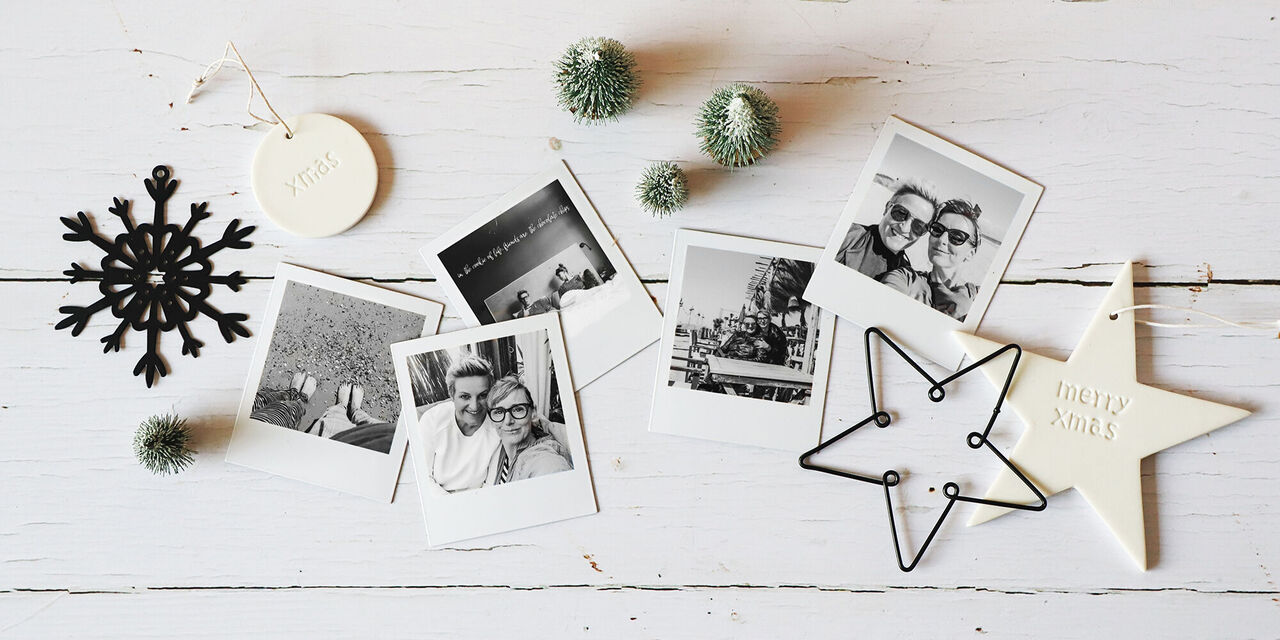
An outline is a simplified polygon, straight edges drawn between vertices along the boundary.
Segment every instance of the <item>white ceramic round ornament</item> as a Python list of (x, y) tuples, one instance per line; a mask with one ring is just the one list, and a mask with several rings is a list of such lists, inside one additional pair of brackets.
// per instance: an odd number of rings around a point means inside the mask
[(371, 149), (364, 137), (351, 125), (339, 118), (322, 113), (309, 113), (286, 119), (292, 136), (279, 123), (268, 133), (255, 152), (251, 173), (251, 184), (259, 206), (274, 223), (292, 234), (307, 237), (325, 237), (343, 232), (360, 220), (369, 209), (377, 189), (377, 165)]

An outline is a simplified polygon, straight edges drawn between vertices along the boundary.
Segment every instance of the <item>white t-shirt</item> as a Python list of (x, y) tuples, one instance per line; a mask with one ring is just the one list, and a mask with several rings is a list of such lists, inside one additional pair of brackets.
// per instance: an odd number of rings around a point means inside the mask
[(500, 442), (497, 432), (487, 421), (470, 436), (465, 436), (457, 426), (452, 402), (444, 402), (423, 414), (417, 426), (422, 441), (426, 446), (426, 454), (435, 484), (449, 492), (479, 488), (484, 484), (490, 459)]

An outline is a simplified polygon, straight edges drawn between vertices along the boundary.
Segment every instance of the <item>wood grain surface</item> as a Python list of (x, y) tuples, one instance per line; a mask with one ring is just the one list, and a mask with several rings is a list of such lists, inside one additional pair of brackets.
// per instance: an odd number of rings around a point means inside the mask
[[(429, 552), (411, 467), (404, 470), (393, 505), (378, 504), (222, 462), (255, 339), (222, 344), (211, 322), (194, 326), (207, 344), (198, 360), (178, 356), (178, 341), (163, 340), (172, 372), (150, 391), (130, 373), (143, 341), (128, 337), (123, 353), (103, 355), (97, 339), (113, 324), (99, 318), (78, 339), (54, 330), (58, 306), (92, 300), (97, 290), (61, 275), (70, 264), (98, 259), (85, 245), (62, 242), (59, 218), (83, 210), (112, 233), (111, 197), (147, 200), (141, 181), (157, 163), (171, 166), (180, 182), (171, 211), (207, 199), (213, 230), (235, 217), (258, 226), (252, 249), (218, 256), (215, 267), (251, 278), (241, 293), (216, 292), (214, 306), (247, 313), (256, 332), (276, 263), (281, 260), (447, 302), (416, 250), (554, 160), (564, 158), (656, 300), (665, 300), (673, 230), (688, 227), (812, 245), (825, 241), (886, 115), (898, 114), (1046, 186), (980, 332), (1053, 357), (1066, 358), (1121, 263), (1136, 260), (1137, 302), (1189, 306), (1244, 320), (1280, 317), (1280, 3), (903, 1), (542, 2), (15, 2), (0, 21), (3, 233), (0, 237), (0, 437), (0, 638), (601, 637), (1280, 637), (1280, 336), (1260, 332), (1139, 328), (1139, 381), (1252, 410), (1250, 418), (1146, 459), (1142, 469), (1151, 571), (1139, 573), (1078, 493), (1054, 496), (1048, 509), (966, 529), (967, 507), (959, 507), (915, 573), (897, 571), (879, 490), (800, 470), (792, 454), (648, 433), (653, 368), (670, 363), (653, 345), (583, 390), (579, 399), (600, 514)], [(191, 81), (233, 38), (281, 113), (329, 112), (349, 120), (370, 140), (381, 169), (375, 207), (359, 225), (334, 239), (302, 240), (277, 229), (259, 212), (248, 184), (249, 159), (266, 128), (244, 114), (245, 77), (224, 72), (185, 104)], [(962, 380), (943, 410), (926, 402), (913, 374), (886, 357), (881, 400), (895, 411), (895, 428), (846, 440), (820, 460), (862, 470), (900, 469), (907, 544), (919, 543), (934, 520), (947, 479), (980, 491), (999, 469), (961, 444), (973, 421), (984, 421), (995, 391), (983, 380)], [(636, 53), (644, 82), (636, 107), (614, 124), (581, 126), (554, 105), (551, 62), (566, 45), (588, 34), (616, 37)], [(777, 150), (756, 167), (725, 171), (697, 152), (693, 111), (717, 85), (750, 81), (778, 100), (784, 130)], [(191, 418), (200, 452), (193, 468), (173, 478), (152, 477), (131, 458), (131, 433), (141, 418), (173, 409)], [(868, 409), (859, 329), (842, 321), (837, 329), (824, 432), (861, 420)], [(674, 159), (688, 170), (693, 195), (686, 210), (661, 221), (641, 212), (631, 194), (644, 165)], [(1023, 428), (1010, 413), (996, 424), (998, 443), (1009, 448)], [(450, 304), (442, 331), (463, 326)]]

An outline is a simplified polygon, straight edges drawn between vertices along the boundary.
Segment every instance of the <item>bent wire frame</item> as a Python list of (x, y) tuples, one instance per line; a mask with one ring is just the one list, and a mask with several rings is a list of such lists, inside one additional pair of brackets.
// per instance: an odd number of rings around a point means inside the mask
[[(904, 572), (911, 572), (919, 563), (957, 501), (1028, 511), (1043, 511), (1047, 505), (1047, 498), (1017, 467), (990, 442), (989, 436), (1006, 397), (1022, 353), (1021, 347), (1016, 344), (1008, 344), (964, 368), (941, 380), (936, 380), (897, 344), (877, 327), (869, 327), (864, 334), (864, 343), (868, 389), (872, 413), (866, 418), (798, 457), (801, 468), (866, 483), (880, 485), (883, 489), (893, 543), (899, 568)], [(1013, 353), (1012, 362), (997, 400), (985, 427), (982, 431), (969, 432), (965, 443), (972, 449), (987, 448), (1036, 496), (1037, 502), (1026, 504), (993, 500), (963, 495), (955, 482), (947, 482), (943, 488), (947, 503), (924, 542), (908, 565), (904, 560), (895, 520), (891, 488), (899, 484), (901, 477), (897, 470), (889, 469), (878, 477), (859, 474), (812, 463), (808, 459), (868, 424), (875, 423), (878, 428), (888, 427), (892, 420), (888, 413), (880, 409), (877, 401), (870, 340), (873, 335), (877, 336), (931, 384), (926, 395), (933, 403), (941, 402), (946, 396), (945, 386), (968, 373), (981, 367), (1009, 352)]]

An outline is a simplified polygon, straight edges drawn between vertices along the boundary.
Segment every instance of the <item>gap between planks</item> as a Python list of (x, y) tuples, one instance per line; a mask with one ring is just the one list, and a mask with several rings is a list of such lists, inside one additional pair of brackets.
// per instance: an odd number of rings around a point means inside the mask
[[(1188, 281), (1158, 281), (1134, 282), (1134, 288), (1171, 288), (1208, 287), (1214, 284), (1236, 286), (1280, 286), (1280, 278), (1268, 279), (1220, 279)], [(1091, 287), (1109, 287), (1113, 283), (1109, 280), (1087, 280), (1056, 278), (1021, 279), (1001, 280), (1000, 286), (1031, 286), (1047, 284), (1054, 284)], [(394, 277), (360, 276), (339, 276), (351, 280), (381, 283), (436, 283), (438, 279), (431, 277)], [(70, 283), (70, 277), (0, 277), (0, 283), (30, 283), (47, 282)], [(642, 284), (669, 284), (669, 278), (639, 278)], [(247, 280), (273, 280), (273, 275), (241, 275)], [(154, 279), (162, 278), (162, 273), (151, 274)]]
[(878, 587), (845, 587), (799, 584), (692, 584), (668, 585), (570, 584), (534, 585), (464, 584), (424, 585), (267, 585), (215, 586), (211, 585), (134, 587), (125, 589), (107, 589), (79, 590), (64, 588), (15, 588), (0, 589), (0, 595), (8, 593), (60, 593), (70, 595), (134, 595), (145, 592), (190, 591), (271, 591), (306, 590), (439, 590), (462, 589), (520, 591), (568, 590), (617, 591), (721, 591), (744, 590), (790, 590), (858, 594), (885, 594), (897, 592), (954, 592), (987, 593), (1001, 595), (1091, 595), (1098, 596), (1143, 593), (1186, 593), (1200, 595), (1239, 595), (1243, 596), (1280, 595), (1280, 590), (1246, 590), (1236, 589), (1214, 590), (1187, 587), (1113, 588), (1081, 590), (1059, 589), (1002, 589), (962, 585), (950, 587), (919, 585), (889, 585)]

